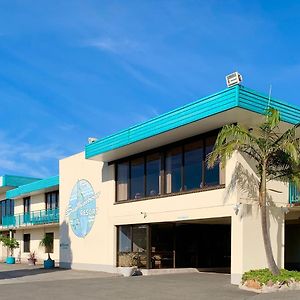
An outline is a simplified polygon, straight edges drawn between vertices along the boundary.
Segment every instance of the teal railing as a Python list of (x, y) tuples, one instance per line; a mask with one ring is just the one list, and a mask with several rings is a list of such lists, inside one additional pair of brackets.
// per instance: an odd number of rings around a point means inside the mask
[(289, 185), (289, 203), (291, 204), (300, 203), (300, 192), (299, 188), (297, 188), (295, 184), (291, 183)]
[(32, 225), (36, 225), (52, 223), (58, 223), (59, 221), (59, 209), (57, 208), (58, 209), (45, 210), (33, 211), (28, 213), (6, 216), (2, 217), (2, 226), (5, 227), (15, 227)]

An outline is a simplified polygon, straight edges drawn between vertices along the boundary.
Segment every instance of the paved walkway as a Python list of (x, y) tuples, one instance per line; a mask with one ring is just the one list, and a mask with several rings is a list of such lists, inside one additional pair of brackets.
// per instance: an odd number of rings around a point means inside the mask
[(47, 300), (75, 300), (79, 299), (90, 300), (94, 299), (101, 300), (125, 300), (129, 299), (148, 300), (173, 300), (177, 299), (184, 300), (209, 300), (213, 299), (228, 300), (243, 299), (247, 300), (300, 299), (300, 292), (286, 292), (267, 294), (257, 294), (241, 290), (230, 284), (230, 276), (222, 274), (212, 274), (198, 273), (146, 276), (142, 276), (126, 278), (110, 274), (99, 272), (91, 272), (67, 270), (61, 270), (57, 269), (49, 272), (36, 267), (32, 268), (18, 265), (12, 267), (0, 264), (0, 300), (13, 300), (17, 299), (30, 300), (40, 299)]

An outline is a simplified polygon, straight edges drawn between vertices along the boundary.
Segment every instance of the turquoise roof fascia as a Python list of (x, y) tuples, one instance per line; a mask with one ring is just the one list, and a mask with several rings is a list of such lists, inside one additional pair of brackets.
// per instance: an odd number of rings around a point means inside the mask
[(292, 124), (300, 123), (300, 107), (294, 106), (280, 100), (274, 99), (242, 86), (237, 85), (193, 102), (149, 120), (101, 139), (91, 144), (85, 146), (85, 156), (87, 159), (95, 156), (151, 137), (168, 131), (217, 114), (238, 107), (260, 114), (264, 114), (267, 107), (269, 106), (280, 110), (282, 120)]
[(40, 180), (27, 184), (18, 187), (18, 188), (10, 190), (6, 192), (6, 198), (11, 199), (16, 198), (21, 196), (32, 192), (36, 192), (44, 189), (54, 187), (58, 185), (59, 185), (59, 175)]
[(20, 176), (10, 175), (3, 175), (2, 178), (2, 182), (1, 187), (17, 187), (26, 184), (34, 182), (40, 180), (40, 178), (36, 178)]

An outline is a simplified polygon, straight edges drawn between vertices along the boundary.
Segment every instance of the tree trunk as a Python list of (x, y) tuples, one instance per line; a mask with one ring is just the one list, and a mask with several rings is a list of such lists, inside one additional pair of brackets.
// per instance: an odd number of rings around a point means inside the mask
[(261, 216), (261, 220), (262, 232), (265, 250), (268, 266), (273, 275), (277, 275), (281, 272), (280, 271), (274, 259), (271, 243), (268, 225), (268, 216), (266, 202), (266, 173), (264, 168), (263, 167), (262, 174), (260, 183), (259, 194), (259, 200)]

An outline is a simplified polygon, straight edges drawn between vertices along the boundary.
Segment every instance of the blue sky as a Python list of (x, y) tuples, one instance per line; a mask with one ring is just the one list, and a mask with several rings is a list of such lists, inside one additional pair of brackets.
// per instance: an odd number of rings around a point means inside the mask
[(272, 95), (295, 104), (299, 103), (298, 86), (300, 75), (300, 1), (201, 1), (177, 0), (77, 1), (26, 1), (0, 0), (0, 99), (1, 103), (0, 152), (0, 174), (15, 174), (45, 177), (58, 174), (58, 159), (83, 151), (88, 137), (102, 137), (197, 99), (225, 88), (225, 75), (236, 70), (243, 74), (245, 86), (267, 93), (272, 83)]

